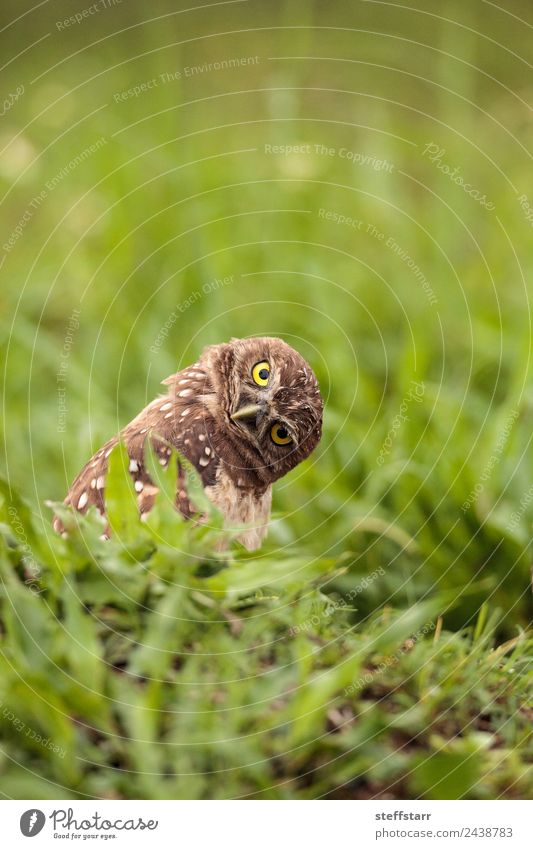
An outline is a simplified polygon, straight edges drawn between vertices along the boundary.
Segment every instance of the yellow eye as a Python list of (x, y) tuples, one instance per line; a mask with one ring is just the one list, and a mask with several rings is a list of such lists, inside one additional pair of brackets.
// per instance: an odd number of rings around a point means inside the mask
[(270, 364), (266, 361), (262, 361), (253, 366), (252, 372), (252, 376), (255, 383), (260, 386), (267, 386), (270, 374)]
[(292, 442), (292, 439), (286, 428), (282, 424), (276, 423), (271, 429), (271, 437), (274, 443), (278, 445), (286, 445)]

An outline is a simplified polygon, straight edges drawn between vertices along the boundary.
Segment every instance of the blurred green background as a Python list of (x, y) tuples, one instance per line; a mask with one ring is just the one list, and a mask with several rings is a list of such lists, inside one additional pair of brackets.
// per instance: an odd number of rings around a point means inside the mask
[[(305, 564), (332, 557), (327, 590), (340, 598), (377, 568), (385, 573), (357, 596), (356, 609), (338, 629), (365, 628), (377, 612), (409, 610), (432, 599), (452, 640), (470, 639), (490, 609), (492, 638), (479, 649), (485, 661), (494, 645), (523, 636), (530, 620), (533, 385), (531, 371), (531, 291), (533, 192), (531, 161), (531, 6), (526, 0), (498, 5), (480, 0), (467, 3), (297, 2), (158, 3), (155, 10), (136, 0), (105, 4), (46, 2), (34, 9), (10, 0), (3, 3), (0, 33), (4, 106), (0, 124), (1, 244), (2, 470), (6, 479), (5, 510), (18, 490), (28, 506), (26, 535), (49, 540), (37, 559), (73, 566), (78, 555), (50, 537), (48, 499), (59, 501), (86, 458), (160, 391), (160, 380), (195, 359), (204, 345), (251, 334), (280, 335), (313, 363), (326, 401), (324, 437), (315, 455), (275, 487), (273, 523), (264, 564), (298, 555)], [(355, 795), (383, 793), (384, 775), (368, 778), (374, 743), (361, 762), (343, 772), (324, 766), (317, 787), (310, 778), (287, 791), (288, 796), (320, 795), (352, 780)], [(192, 796), (241, 795), (278, 784), (269, 751), (266, 766), (226, 789), (215, 781), (193, 786)], [(525, 794), (521, 754), (504, 786), (472, 775), (460, 792), (477, 796)], [(147, 785), (90, 785), (82, 772), (65, 785), (71, 793), (150, 795)], [(526, 685), (521, 681), (514, 701), (502, 703), (521, 740)], [(421, 768), (396, 792), (422, 796), (436, 780)], [(5, 568), (23, 564), (20, 535), (10, 529)], [(299, 591), (305, 594), (315, 577), (303, 571)], [(18, 776), (28, 797), (46, 790), (24, 785), (24, 766)], [(323, 667), (334, 669), (339, 660), (333, 651)], [(332, 722), (324, 707), (316, 728)], [(392, 733), (387, 744), (394, 753), (401, 744)], [(384, 716), (401, 709), (385, 701)], [(239, 759), (249, 756), (243, 736)]]

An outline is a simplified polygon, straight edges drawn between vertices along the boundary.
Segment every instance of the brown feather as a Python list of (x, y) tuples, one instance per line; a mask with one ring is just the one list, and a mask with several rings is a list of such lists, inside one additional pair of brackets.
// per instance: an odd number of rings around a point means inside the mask
[[(168, 393), (154, 400), (116, 436), (109, 440), (85, 465), (71, 485), (64, 503), (84, 514), (92, 505), (105, 514), (105, 483), (111, 452), (120, 440), (125, 444), (130, 461), (129, 470), (137, 492), (140, 514), (145, 514), (152, 508), (158, 491), (146, 469), (144, 459), (145, 442), (148, 438), (161, 465), (167, 466), (173, 445), (195, 467), (210, 498), (233, 524), (241, 522), (244, 528), (241, 537), (247, 548), (257, 547), (265, 533), (269, 515), (272, 483), (308, 456), (320, 439), (322, 415), (322, 403), (316, 379), (311, 369), (299, 354), (280, 340), (267, 337), (233, 341), (205, 349), (199, 362), (161, 381), (168, 387)], [(234, 422), (231, 417), (238, 408), (249, 402), (260, 403), (269, 411), (254, 422)], [(179, 468), (175, 507), (186, 517), (195, 512), (188, 499), (185, 470)], [(290, 430), (293, 440), (288, 448), (276, 446), (268, 436), (274, 419)], [(250, 380), (253, 365), (264, 360), (271, 362), (271, 375), (264, 391)], [(57, 516), (53, 526), (60, 532), (64, 530)], [(245, 529), (248, 522), (255, 523), (256, 532)]]

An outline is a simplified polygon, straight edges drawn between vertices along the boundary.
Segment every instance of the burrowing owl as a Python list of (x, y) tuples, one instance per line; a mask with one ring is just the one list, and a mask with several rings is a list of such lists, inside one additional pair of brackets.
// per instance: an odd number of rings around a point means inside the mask
[[(267, 532), (272, 496), (272, 484), (307, 457), (320, 441), (323, 405), (316, 377), (302, 356), (280, 339), (264, 337), (245, 339), (207, 347), (197, 362), (162, 381), (169, 387), (168, 394), (153, 401), (129, 424), (98, 451), (76, 477), (64, 502), (82, 513), (92, 504), (105, 514), (105, 482), (110, 452), (120, 440), (125, 444), (130, 459), (129, 468), (136, 489), (141, 517), (153, 507), (157, 491), (147, 472), (144, 461), (144, 443), (149, 437), (162, 465), (167, 465), (172, 445), (193, 464), (200, 476), (207, 496), (221, 510), (227, 527), (240, 530), (239, 539), (248, 550), (258, 549)], [(176, 509), (189, 517), (194, 512), (187, 495), (185, 471), (179, 467)], [(59, 532), (64, 528), (57, 517), (54, 526)]]

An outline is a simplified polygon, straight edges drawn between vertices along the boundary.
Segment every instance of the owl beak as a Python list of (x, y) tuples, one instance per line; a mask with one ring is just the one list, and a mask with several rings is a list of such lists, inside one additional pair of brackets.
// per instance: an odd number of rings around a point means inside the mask
[(256, 418), (258, 414), (264, 412), (264, 407), (257, 404), (247, 404), (239, 409), (229, 417), (234, 421), (237, 421), (249, 419)]

